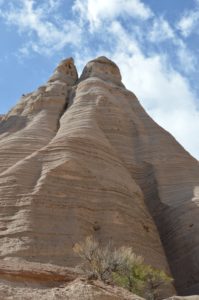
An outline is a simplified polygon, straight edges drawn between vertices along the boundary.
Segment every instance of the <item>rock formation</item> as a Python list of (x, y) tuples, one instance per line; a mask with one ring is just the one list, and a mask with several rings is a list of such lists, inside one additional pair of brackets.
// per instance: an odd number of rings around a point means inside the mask
[[(116, 246), (127, 245), (133, 247), (136, 253), (141, 254), (147, 263), (171, 273), (175, 280), (175, 285), (180, 295), (192, 295), (199, 292), (199, 163), (187, 153), (170, 134), (157, 125), (146, 113), (133, 93), (127, 90), (122, 83), (119, 68), (104, 56), (87, 63), (79, 80), (72, 58), (61, 62), (47, 83), (34, 92), (23, 96), (19, 102), (0, 122), (0, 259), (15, 264), (15, 260), (32, 264), (41, 263), (44, 269), (48, 262), (56, 267), (61, 266), (74, 267), (79, 261), (72, 250), (74, 243), (79, 242), (89, 235), (93, 235), (104, 243), (111, 239)], [(165, 297), (174, 294), (171, 286), (165, 293)]]

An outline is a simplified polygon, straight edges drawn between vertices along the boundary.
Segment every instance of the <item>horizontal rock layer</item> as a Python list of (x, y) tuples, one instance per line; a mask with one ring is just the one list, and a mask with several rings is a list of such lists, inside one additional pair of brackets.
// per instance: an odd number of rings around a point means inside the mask
[[(145, 112), (134, 95), (123, 86), (119, 69), (114, 63), (102, 57), (88, 63), (79, 79), (72, 59), (62, 61), (46, 84), (33, 93), (24, 96), (18, 104), (1, 120), (0, 127), (0, 258), (16, 257), (25, 259), (30, 262), (52, 263), (56, 265), (74, 266), (79, 262), (72, 249), (74, 244), (89, 235), (93, 235), (104, 243), (112, 239), (116, 246), (126, 245), (132, 247), (136, 253), (143, 255), (145, 262), (169, 272), (168, 261), (178, 290), (183, 295), (199, 293), (198, 269), (199, 251), (199, 224), (198, 217), (199, 197), (199, 171), (198, 162), (181, 147), (172, 136), (156, 124)], [(164, 296), (172, 295), (174, 291), (170, 288)]]
[(18, 300), (37, 300), (39, 299), (44, 300), (48, 299), (49, 300), (61, 299), (66, 300), (79, 300), (80, 298), (84, 300), (90, 300), (94, 299), (101, 300), (141, 300), (143, 299), (119, 287), (106, 285), (99, 281), (92, 281), (87, 279), (86, 277), (71, 269), (48, 264), (30, 263), (24, 261), (11, 259), (13, 260), (1, 261), (0, 264), (0, 299), (5, 300), (13, 299)]

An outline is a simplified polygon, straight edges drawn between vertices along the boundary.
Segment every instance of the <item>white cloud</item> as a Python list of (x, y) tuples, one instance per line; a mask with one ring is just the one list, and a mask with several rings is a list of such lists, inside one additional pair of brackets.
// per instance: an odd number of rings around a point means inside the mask
[(177, 24), (177, 28), (180, 30), (181, 34), (185, 37), (187, 37), (194, 32), (198, 34), (199, 22), (199, 1), (197, 0), (195, 2), (196, 5), (194, 10), (189, 10), (185, 11), (183, 15)]
[(197, 59), (196, 55), (192, 52), (182, 40), (178, 38), (176, 38), (174, 42), (176, 46), (176, 53), (178, 57), (180, 63), (184, 73), (190, 74), (190, 72), (195, 71), (197, 66)]
[(75, 0), (73, 8), (74, 11), (79, 13), (82, 19), (85, 20), (85, 19), (89, 22), (92, 29), (100, 26), (103, 21), (116, 19), (118, 16), (122, 16), (124, 15), (142, 19), (142, 20), (146, 20), (152, 16), (152, 12), (149, 7), (145, 5), (142, 1), (138, 0), (87, 0), (83, 1), (79, 0)]
[(178, 27), (184, 37), (188, 37), (194, 30), (199, 23), (199, 11), (194, 12), (193, 10), (192, 12), (191, 12), (187, 14), (182, 17), (178, 24)]
[(126, 51), (128, 53), (139, 53), (140, 51), (139, 44), (133, 36), (134, 35), (129, 34), (118, 21), (112, 21), (107, 29), (108, 34), (114, 38), (116, 42), (116, 48), (120, 47)]
[(60, 6), (62, 1), (60, 0), (49, 0), (47, 1), (47, 5), (48, 5), (50, 9), (56, 9), (60, 7), (58, 6)]
[(155, 42), (160, 42), (164, 41), (168, 39), (173, 39), (175, 38), (175, 34), (169, 23), (162, 17), (158, 18), (156, 18), (153, 20), (153, 24), (151, 30), (150, 28), (149, 34), (148, 36), (150, 41)]
[(187, 45), (182, 39), (169, 22), (162, 17), (157, 17), (159, 18), (153, 18), (153, 22), (151, 28), (149, 29), (148, 36), (149, 41), (156, 44), (156, 45), (162, 42), (168, 42), (169, 39), (175, 48), (175, 52), (177, 57), (180, 64), (179, 66), (184, 73), (189, 73), (195, 70), (197, 63), (197, 59), (195, 55), (187, 46)]
[(6, 11), (1, 11), (1, 17), (8, 23), (6, 24), (17, 26), (20, 33), (26, 33), (30, 36), (33, 36), (27, 44), (22, 46), (21, 53), (27, 53), (31, 49), (36, 52), (41, 53), (50, 54), (56, 51), (62, 50), (66, 45), (75, 45), (81, 41), (81, 29), (73, 21), (69, 20), (63, 20), (59, 15), (59, 23), (54, 21), (49, 17), (54, 17), (55, 21), (55, 15), (51, 16), (50, 13), (54, 13), (60, 4), (60, 1), (48, 0), (44, 5), (36, 6), (34, 0), (19, 0), (17, 5), (11, 5), (10, 9)]

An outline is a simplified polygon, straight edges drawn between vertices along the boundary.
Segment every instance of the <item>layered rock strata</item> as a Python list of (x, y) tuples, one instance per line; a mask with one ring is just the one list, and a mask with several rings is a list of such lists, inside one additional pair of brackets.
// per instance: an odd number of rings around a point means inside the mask
[(47, 300), (77, 300), (81, 299), (86, 300), (131, 300), (143, 300), (143, 298), (136, 296), (124, 289), (114, 286), (106, 285), (99, 281), (88, 280), (85, 276), (68, 268), (59, 267), (54, 265), (47, 264), (43, 265), (38, 263), (19, 262), (12, 260), (8, 262), (6, 261), (0, 262), (0, 274), (1, 278), (0, 285), (0, 300), (8, 300), (12, 299), (17, 300)]
[[(88, 63), (79, 79), (72, 59), (62, 61), (46, 84), (33, 93), (24, 96), (15, 108), (8, 113), (0, 123), (0, 232), (1, 236), (0, 253), (1, 259), (18, 258), (32, 262), (49, 263), (62, 266), (74, 266), (79, 262), (72, 249), (74, 244), (89, 235), (93, 235), (104, 243), (112, 239), (116, 246), (130, 245), (137, 253), (142, 255), (147, 263), (169, 272), (168, 261), (178, 290), (182, 295), (199, 293), (199, 268), (197, 262), (199, 258), (199, 242), (198, 238), (199, 226), (198, 216), (199, 198), (199, 171), (198, 162), (181, 147), (172, 136), (156, 124), (142, 108), (134, 94), (127, 90), (122, 83), (119, 68), (103, 56)], [(171, 286), (164, 295), (169, 296), (174, 292)]]

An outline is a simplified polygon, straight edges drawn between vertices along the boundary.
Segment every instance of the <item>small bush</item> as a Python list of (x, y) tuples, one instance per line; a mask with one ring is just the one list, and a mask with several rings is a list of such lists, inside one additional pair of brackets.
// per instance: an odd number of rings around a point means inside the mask
[(143, 279), (142, 273), (143, 259), (141, 256), (137, 256), (132, 250), (131, 248), (127, 247), (122, 247), (117, 250), (120, 261), (121, 262), (116, 271), (114, 272), (113, 277), (115, 283), (126, 288), (130, 291), (139, 294), (139, 290), (141, 289), (142, 283), (142, 277)]
[(141, 260), (141, 257), (137, 257), (131, 250), (130, 248), (125, 248), (123, 247), (116, 250), (110, 241), (106, 246), (102, 247), (92, 236), (86, 238), (85, 242), (75, 244), (74, 249), (73, 247), (74, 252), (78, 254), (84, 261), (83, 269), (89, 274), (93, 274), (100, 278), (103, 281), (108, 281), (112, 280), (113, 274), (118, 272), (118, 270), (123, 270), (123, 272), (127, 272), (128, 267), (129, 269), (130, 262)]
[(173, 280), (162, 271), (145, 264), (142, 257), (135, 254), (131, 248), (127, 247), (123, 247), (116, 249), (113, 246), (111, 242), (110, 242), (104, 247), (92, 237), (87, 237), (85, 241), (81, 243), (77, 243), (74, 247), (74, 252), (78, 254), (84, 261), (83, 270), (90, 276), (94, 278), (98, 278), (107, 283), (111, 282), (123, 287), (132, 292), (151, 300), (158, 299), (160, 293), (163, 287)]
[(162, 288), (167, 286), (167, 285), (173, 281), (172, 278), (167, 275), (164, 271), (156, 269), (150, 266), (146, 265), (144, 265), (143, 268), (143, 280), (145, 284), (144, 285), (143, 295), (148, 299), (153, 299), (151, 300), (157, 299), (159, 298)]

